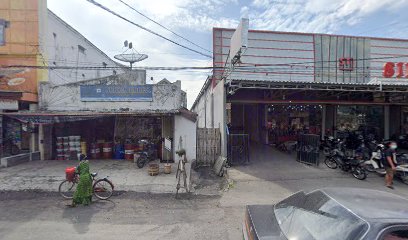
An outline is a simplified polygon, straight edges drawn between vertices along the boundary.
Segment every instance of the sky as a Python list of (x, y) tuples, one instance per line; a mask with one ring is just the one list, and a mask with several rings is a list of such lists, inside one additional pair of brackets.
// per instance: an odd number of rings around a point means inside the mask
[[(408, 39), (408, 0), (242, 0), (122, 0), (134, 8), (187, 39), (207, 50), (212, 50), (212, 27), (235, 28), (239, 23), (241, 17), (249, 17), (250, 29), (322, 33), (380, 37), (403, 38)], [(212, 66), (212, 59), (198, 54), (175, 45), (120, 19), (84, 0), (48, 0), (48, 8), (73, 27), (99, 48), (111, 57), (124, 51), (123, 42), (127, 40), (133, 43), (134, 49), (149, 56), (147, 60), (134, 64), (139, 67), (147, 66), (158, 67), (197, 66), (201, 67)], [(183, 90), (187, 92), (188, 108), (192, 105), (204, 82), (211, 72), (207, 70), (187, 70), (183, 71), (147, 71), (148, 83), (155, 83), (166, 77), (170, 81), (181, 80)], [(170, 39), (204, 53), (209, 53), (187, 42), (143, 17), (117, 0), (95, 0), (125, 17)]]

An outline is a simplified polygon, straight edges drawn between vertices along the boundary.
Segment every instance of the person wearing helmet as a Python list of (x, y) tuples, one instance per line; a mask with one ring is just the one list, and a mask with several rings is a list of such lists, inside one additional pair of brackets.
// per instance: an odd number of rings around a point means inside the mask
[(396, 155), (397, 143), (393, 141), (388, 144), (388, 149), (385, 151), (383, 164), (385, 168), (386, 172), (385, 179), (386, 188), (387, 187), (391, 189), (394, 189), (393, 184), (393, 178), (396, 168)]

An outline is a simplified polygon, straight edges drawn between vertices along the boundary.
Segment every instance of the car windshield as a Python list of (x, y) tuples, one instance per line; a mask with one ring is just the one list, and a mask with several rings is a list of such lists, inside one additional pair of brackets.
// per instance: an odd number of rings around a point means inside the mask
[(274, 212), (279, 225), (283, 234), (290, 240), (321, 240), (325, 239), (336, 240), (353, 240), (360, 239), (368, 230), (368, 223), (367, 223), (321, 191), (315, 191), (306, 195), (302, 192), (297, 193), (275, 205)]

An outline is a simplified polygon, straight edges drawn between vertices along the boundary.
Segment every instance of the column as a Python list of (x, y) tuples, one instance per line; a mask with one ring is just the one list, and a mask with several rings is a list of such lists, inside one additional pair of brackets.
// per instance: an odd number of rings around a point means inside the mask
[(384, 139), (389, 139), (390, 137), (390, 107), (389, 105), (385, 105), (384, 108)]

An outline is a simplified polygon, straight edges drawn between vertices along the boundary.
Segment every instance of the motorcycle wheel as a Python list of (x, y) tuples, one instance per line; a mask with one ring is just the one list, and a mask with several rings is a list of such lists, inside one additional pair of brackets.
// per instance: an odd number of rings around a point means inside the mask
[(366, 171), (362, 167), (358, 166), (359, 167), (356, 167), (352, 173), (353, 176), (357, 179), (362, 180), (366, 179), (367, 175)]
[(139, 157), (137, 160), (136, 165), (137, 163), (138, 168), (143, 168), (145, 164), (147, 161), (148, 160), (144, 157)]
[(328, 158), (330, 157), (326, 158), (324, 162), (328, 168), (332, 169), (336, 169), (338, 166), (337, 162), (332, 158)]
[(408, 176), (404, 176), (400, 177), (400, 178), (403, 183), (408, 185)]
[(368, 164), (366, 165), (365, 166), (365, 170), (367, 170), (369, 172), (375, 172), (376, 169), (372, 166), (374, 165)]

